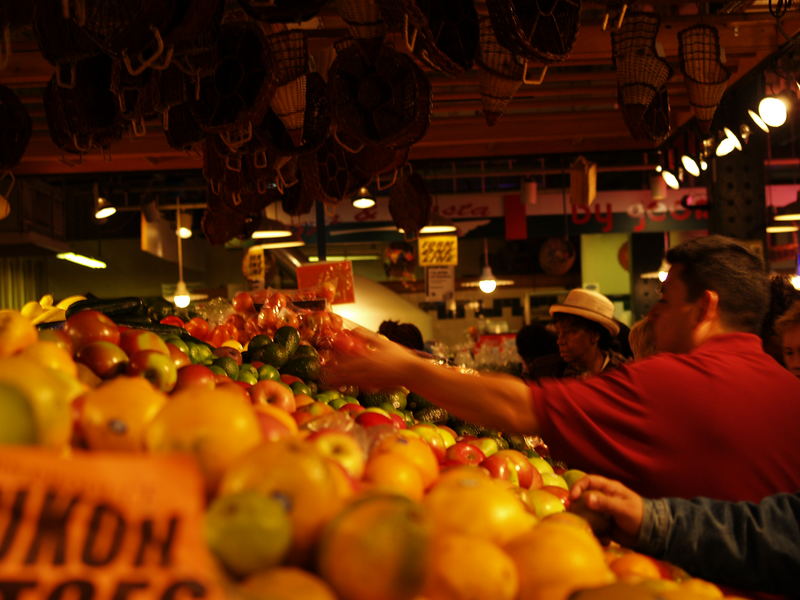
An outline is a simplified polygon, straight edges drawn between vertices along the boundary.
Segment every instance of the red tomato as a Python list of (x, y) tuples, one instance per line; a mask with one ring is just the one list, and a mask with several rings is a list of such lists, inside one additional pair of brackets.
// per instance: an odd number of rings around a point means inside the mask
[(160, 320), (161, 324), (179, 327), (183, 328), (185, 325), (184, 321), (176, 316), (172, 315), (164, 318)]
[(118, 345), (120, 338), (119, 328), (109, 317), (99, 311), (85, 310), (74, 314), (66, 320), (64, 330), (70, 338), (75, 352), (91, 342), (106, 341)]
[(241, 315), (237, 314), (229, 315), (223, 324), (228, 325), (240, 330), (245, 328), (245, 324), (246, 324), (245, 320)]
[(230, 337), (230, 333), (227, 327), (223, 326), (217, 326), (213, 331), (207, 340), (212, 346), (219, 347), (225, 342), (232, 338)]
[(257, 322), (252, 318), (246, 320), (245, 325), (244, 332), (246, 333), (248, 341), (257, 335), (261, 333), (261, 330), (258, 326)]
[(205, 342), (209, 334), (210, 327), (207, 321), (199, 317), (195, 317), (186, 322), (185, 328), (190, 335)]
[(277, 309), (276, 313), (288, 305), (289, 300), (287, 295), (280, 292), (274, 292), (267, 297), (264, 303), (264, 306), (269, 306)]
[(252, 296), (247, 292), (238, 292), (233, 298), (232, 303), (233, 307), (238, 313), (247, 314), (254, 312), (254, 304)]

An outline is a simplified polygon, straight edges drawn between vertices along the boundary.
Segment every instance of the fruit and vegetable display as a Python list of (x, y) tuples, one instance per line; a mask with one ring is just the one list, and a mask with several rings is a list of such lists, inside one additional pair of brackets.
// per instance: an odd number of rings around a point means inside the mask
[(553, 461), (539, 441), (538, 452), (522, 440), (459, 422), (438, 407), (406, 389), (360, 390), (353, 385), (330, 389), (320, 378), (325, 362), (357, 342), (333, 312), (299, 308), (285, 293), (270, 291), (238, 294), (212, 319), (167, 315), (135, 327), (122, 311), (143, 306), (134, 299), (118, 301), (104, 312), (96, 300), (72, 298), (64, 304), (48, 299), (66, 318), (58, 328), (38, 317), (48, 309), (0, 310), (0, 444), (41, 446), (52, 451), (54, 461), (68, 461), (71, 452), (190, 455), (202, 474), (206, 507), (203, 534), (230, 598), (336, 600), (554, 600), (604, 598), (708, 598), (724, 596), (714, 584), (690, 577), (678, 568), (612, 544), (601, 544), (584, 518), (571, 510), (568, 490), (584, 473)]

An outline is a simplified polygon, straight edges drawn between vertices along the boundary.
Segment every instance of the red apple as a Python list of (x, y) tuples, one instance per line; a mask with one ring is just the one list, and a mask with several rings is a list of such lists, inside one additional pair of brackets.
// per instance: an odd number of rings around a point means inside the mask
[(288, 374), (280, 374), (280, 380), (287, 385), (291, 386), (291, 384), (298, 381), (302, 382), (302, 379), (296, 376)]
[(169, 354), (154, 350), (140, 350), (131, 355), (127, 370), (127, 374), (135, 376), (141, 376), (148, 380), (153, 386), (162, 391), (168, 393), (175, 387), (177, 380), (177, 370), (173, 361)]
[(405, 421), (402, 416), (395, 413), (390, 413), (389, 416), (394, 422), (396, 428), (401, 429), (407, 429), (407, 425)]
[(181, 350), (173, 344), (167, 343), (169, 354), (173, 361), (175, 365), (176, 369), (180, 369), (191, 364), (191, 360), (188, 355)]
[(346, 432), (334, 430), (324, 430), (315, 432), (308, 436), (307, 441), (313, 444), (318, 451), (340, 465), (351, 478), (360, 479), (365, 471), (366, 457), (364, 450), (354, 436)]
[(448, 462), (454, 462), (463, 465), (481, 465), (486, 460), (486, 456), (478, 447), (467, 441), (460, 441), (446, 449), (445, 457)]
[(266, 412), (255, 410), (256, 417), (257, 417), (264, 441), (277, 441), (291, 436), (293, 433), (287, 426), (274, 416)]
[(192, 364), (179, 369), (177, 373), (177, 382), (174, 389), (178, 390), (190, 387), (199, 387), (207, 389), (214, 389), (216, 386), (216, 380), (214, 372), (204, 365), (196, 364)]
[(151, 331), (136, 329), (128, 329), (121, 334), (119, 345), (129, 356), (133, 356), (136, 352), (147, 350), (152, 350), (157, 351), (163, 354), (169, 354), (169, 350), (166, 344), (158, 335)]
[(338, 410), (342, 412), (346, 412), (353, 416), (357, 415), (365, 411), (365, 407), (355, 403), (348, 403), (341, 406)]
[(395, 428), (395, 422), (391, 417), (372, 411), (365, 409), (361, 412), (359, 412), (355, 419), (358, 424), (364, 427), (370, 427), (380, 425), (388, 425)]
[(561, 501), (565, 508), (569, 508), (570, 499), (569, 498), (569, 492), (561, 487), (557, 486), (543, 486), (541, 490), (545, 491), (557, 497)]
[(241, 367), (242, 361), (242, 357), (241, 352), (234, 348), (226, 346), (220, 346), (212, 350), (213, 355), (217, 357), (228, 357), (233, 358)]
[(239, 394), (242, 398), (244, 400), (249, 403), (250, 401), (250, 396), (248, 392), (235, 382), (229, 379), (225, 381), (216, 384), (216, 389), (223, 390), (229, 390), (234, 393)]
[(72, 315), (65, 321), (64, 330), (71, 340), (74, 349), (79, 350), (84, 346), (92, 342), (103, 341), (118, 344), (120, 337), (119, 327), (107, 316), (100, 312), (92, 310), (83, 310)]
[(513, 449), (504, 449), (495, 453), (495, 455), (500, 455), (508, 458), (511, 462), (516, 470), (520, 486), (524, 488), (537, 488), (542, 486), (542, 479), (540, 474), (533, 466), (525, 455), (518, 451)]
[(519, 479), (515, 465), (509, 457), (496, 453), (482, 461), (480, 465), (488, 470), (493, 478), (507, 480), (516, 485), (519, 485)]
[(445, 453), (447, 449), (443, 438), (436, 425), (428, 423), (418, 423), (410, 428), (426, 441), (432, 449), (436, 457), (438, 462), (442, 462), (445, 458)]
[(86, 366), (99, 377), (103, 379), (111, 378), (124, 372), (129, 359), (125, 352), (117, 344), (107, 341), (95, 341), (83, 345), (78, 351), (75, 358), (76, 362), (83, 364)]
[(335, 412), (329, 405), (316, 401), (298, 408), (291, 414), (297, 425), (301, 427), (311, 421), (325, 414)]
[(291, 413), (295, 412), (296, 408), (295, 396), (291, 389), (279, 382), (270, 380), (260, 380), (251, 387), (249, 391), (251, 400), (253, 404), (271, 404), (286, 411), (287, 413)]

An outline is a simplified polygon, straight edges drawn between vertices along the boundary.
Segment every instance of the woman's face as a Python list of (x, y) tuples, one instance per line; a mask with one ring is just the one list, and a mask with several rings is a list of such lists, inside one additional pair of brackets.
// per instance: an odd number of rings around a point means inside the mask
[(560, 356), (565, 362), (570, 363), (581, 360), (596, 349), (599, 339), (599, 335), (594, 331), (583, 326), (579, 321), (567, 317), (563, 317), (558, 320), (554, 324), (557, 335), (557, 343)]
[(800, 325), (797, 325), (787, 330), (781, 337), (781, 345), (783, 358), (786, 368), (800, 379)]

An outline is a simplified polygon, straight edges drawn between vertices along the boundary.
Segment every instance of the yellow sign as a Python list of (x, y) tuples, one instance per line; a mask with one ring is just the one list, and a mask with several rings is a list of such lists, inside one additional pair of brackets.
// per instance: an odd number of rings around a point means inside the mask
[(0, 597), (23, 600), (37, 598), (103, 600), (149, 598), (154, 600), (223, 599), (217, 572), (202, 535), (203, 489), (195, 464), (182, 457), (170, 457), (75, 452), (65, 459), (39, 449), (4, 447), (0, 451), (0, 522), (3, 534), (0, 546)]
[(458, 240), (457, 236), (427, 236), (418, 238), (419, 266), (453, 266), (458, 264)]

